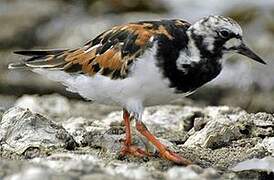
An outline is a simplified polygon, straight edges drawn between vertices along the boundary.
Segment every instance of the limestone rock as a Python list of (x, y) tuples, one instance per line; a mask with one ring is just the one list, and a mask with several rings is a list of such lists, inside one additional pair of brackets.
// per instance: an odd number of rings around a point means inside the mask
[(191, 165), (187, 167), (174, 167), (169, 169), (166, 174), (166, 179), (173, 180), (209, 180), (220, 179), (220, 175), (217, 172), (217, 171), (212, 168), (210, 168), (204, 169), (196, 165)]
[[(40, 151), (45, 150), (49, 148), (57, 148), (74, 149), (77, 145), (73, 138), (68, 133), (63, 127), (40, 115), (32, 113), (31, 111), (16, 107), (14, 107), (5, 112), (2, 119), (0, 123), (0, 138), (4, 149), (14, 152), (18, 154), (24, 154), (26, 155), (30, 152), (35, 154), (34, 156), (39, 156)], [(27, 155), (32, 156), (34, 155)]]
[(274, 125), (273, 127), (274, 118), (272, 115), (264, 113), (250, 114), (238, 108), (232, 108), (225, 106), (221, 107), (208, 107), (203, 110), (204, 118), (199, 118), (194, 120), (194, 128), (189, 132), (190, 136), (184, 144), (184, 146), (189, 147), (194, 146), (198, 146), (206, 148), (216, 148), (228, 145), (231, 141), (239, 139), (246, 137), (261, 137), (270, 136), (274, 134)]
[[(240, 138), (242, 136), (240, 132), (240, 126), (242, 125), (237, 122), (238, 117), (242, 114), (246, 112), (242, 111), (236, 112), (232, 112), (234, 111), (228, 107), (223, 106), (225, 107), (209, 107), (204, 110), (204, 115), (206, 123), (203, 128), (199, 129), (195, 128), (199, 131), (195, 131), (195, 129), (193, 129), (190, 136), (185, 143), (184, 146), (194, 146), (207, 147), (219, 146), (228, 142), (234, 139)], [(199, 118), (198, 121), (202, 121)]]
[(274, 172), (274, 158), (270, 156), (268, 156), (266, 157), (261, 159), (255, 158), (244, 161), (239, 163), (231, 169), (234, 171), (238, 171), (253, 170), (257, 170), (269, 172)]
[(258, 143), (258, 146), (260, 146), (267, 150), (267, 151), (273, 155), (274, 153), (274, 137), (267, 137), (263, 139), (261, 143)]
[[(125, 131), (122, 119), (122, 111), (114, 111), (116, 107), (100, 106), (86, 102), (71, 100), (58, 95), (48, 95), (46, 96), (25, 96), (19, 99), (16, 104), (21, 106), (13, 108), (4, 113), (0, 125), (1, 151), (0, 155), (5, 158), (18, 158), (17, 154), (29, 159), (26, 163), (6, 163), (2, 166), (0, 161), (0, 175), (5, 174), (6, 178), (36, 177), (36, 175), (54, 179), (99, 179), (153, 179), (187, 179), (191, 180), (200, 179), (204, 180), (227, 179), (240, 179), (242, 172), (230, 172), (229, 168), (241, 161), (256, 158), (260, 159), (271, 154), (273, 150), (272, 140), (274, 119), (273, 115), (264, 113), (251, 114), (241, 109), (225, 106), (207, 107), (203, 108), (199, 107), (172, 105), (149, 107), (145, 109), (143, 120), (150, 131), (164, 144), (171, 150), (190, 160), (195, 164), (187, 167), (176, 167), (171, 162), (161, 159), (157, 155), (147, 158), (138, 158), (129, 156), (123, 157), (118, 156), (125, 136)], [(155, 149), (136, 132), (134, 122), (132, 120), (133, 144), (154, 154)], [(259, 171), (251, 171), (255, 173), (247, 177), (262, 177)], [(33, 112), (42, 113), (46, 118)], [(20, 107), (31, 109), (26, 111)], [(58, 121), (59, 125), (51, 120)], [(11, 172), (12, 168), (16, 169)]]

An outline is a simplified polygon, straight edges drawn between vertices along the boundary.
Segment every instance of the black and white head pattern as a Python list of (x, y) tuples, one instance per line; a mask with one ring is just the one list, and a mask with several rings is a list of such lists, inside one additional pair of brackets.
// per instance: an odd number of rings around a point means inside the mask
[(193, 54), (200, 54), (200, 56), (204, 57), (208, 56), (209, 57), (212, 55), (217, 57), (232, 51), (236, 49), (241, 44), (242, 40), (242, 30), (239, 24), (230, 18), (219, 16), (208, 16), (193, 24), (189, 29), (188, 34), (190, 39), (190, 43), (193, 43), (192, 46), (196, 46), (198, 51)]

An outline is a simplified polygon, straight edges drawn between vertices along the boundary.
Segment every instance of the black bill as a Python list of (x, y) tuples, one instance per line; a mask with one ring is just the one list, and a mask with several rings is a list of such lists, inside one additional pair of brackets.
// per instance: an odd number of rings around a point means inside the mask
[(244, 44), (241, 44), (237, 49), (237, 51), (238, 53), (248, 57), (260, 63), (265, 64), (267, 63), (264, 61), (256, 54), (249, 48)]

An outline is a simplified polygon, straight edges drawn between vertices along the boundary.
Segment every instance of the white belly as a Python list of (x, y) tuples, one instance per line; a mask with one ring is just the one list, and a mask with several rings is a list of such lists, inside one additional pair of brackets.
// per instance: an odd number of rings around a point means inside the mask
[(108, 77), (100, 75), (89, 76), (83, 75), (71, 75), (65, 72), (61, 71), (51, 71), (43, 69), (34, 69), (33, 71), (46, 76), (53, 80), (61, 82), (66, 86), (69, 91), (76, 92), (85, 98), (104, 104), (117, 104), (128, 108), (128, 110), (132, 109), (132, 111), (140, 111), (141, 106), (149, 106), (153, 105), (164, 104), (168, 102), (177, 98), (183, 95), (175, 94), (173, 89), (168, 87), (169, 83), (168, 79), (163, 79), (162, 75), (158, 67), (156, 66), (154, 57), (155, 53), (155, 48), (148, 51), (139, 59), (134, 62), (130, 70), (130, 74), (128, 78), (122, 79), (112, 80)]

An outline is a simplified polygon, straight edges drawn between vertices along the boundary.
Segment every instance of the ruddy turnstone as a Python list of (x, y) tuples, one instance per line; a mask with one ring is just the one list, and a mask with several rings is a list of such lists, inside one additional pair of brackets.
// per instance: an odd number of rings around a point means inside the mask
[(84, 98), (100, 103), (114, 105), (120, 105), (123, 109), (123, 116), (126, 132), (126, 136), (121, 153), (122, 155), (149, 156), (150, 153), (133, 145), (131, 139), (131, 133), (130, 120), (134, 119), (136, 123), (136, 128), (145, 138), (157, 148), (161, 157), (179, 164), (190, 164), (190, 161), (169, 150), (154, 136), (149, 131), (142, 122), (142, 114), (146, 106), (165, 104), (179, 97), (188, 95), (204, 84), (212, 80), (221, 72), (223, 59), (228, 55), (235, 52), (246, 56), (260, 63), (266, 64), (263, 60), (245, 45), (242, 38), (242, 28), (232, 19), (220, 16), (208, 16), (196, 22), (192, 25), (186, 21), (178, 19), (154, 21), (144, 21), (116, 26), (102, 33), (92, 40), (88, 42), (82, 47), (74, 49), (35, 51), (18, 51), (14, 53), (30, 57), (19, 63), (13, 63), (9, 65), (9, 69), (20, 68), (28, 68), (33, 71), (65, 85), (68, 91), (78, 93)]

